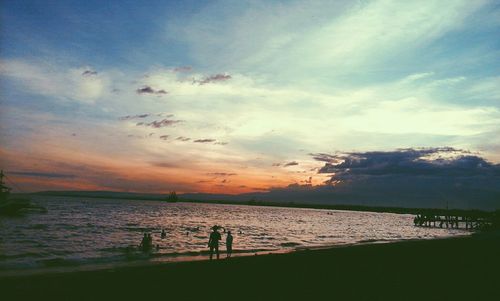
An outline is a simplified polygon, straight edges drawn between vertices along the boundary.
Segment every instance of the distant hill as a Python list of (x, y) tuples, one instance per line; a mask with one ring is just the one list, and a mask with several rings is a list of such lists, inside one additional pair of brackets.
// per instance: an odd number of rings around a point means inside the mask
[[(466, 209), (493, 210), (500, 209), (500, 194), (495, 190), (447, 190), (446, 187), (440, 187), (434, 194), (428, 191), (415, 189), (400, 189), (378, 191), (374, 188), (347, 191), (330, 187), (313, 187), (305, 185), (303, 186), (289, 187), (281, 189), (274, 189), (268, 192), (258, 192), (233, 195), (229, 194), (187, 193), (177, 195), (180, 201), (219, 201), (241, 203), (250, 201), (289, 204), (302, 204), (306, 206), (315, 205), (337, 205), (379, 207), (417, 208), (435, 208)], [(34, 195), (42, 195), (101, 198), (148, 200), (166, 200), (169, 194), (156, 194), (109, 191), (45, 191), (34, 193)]]

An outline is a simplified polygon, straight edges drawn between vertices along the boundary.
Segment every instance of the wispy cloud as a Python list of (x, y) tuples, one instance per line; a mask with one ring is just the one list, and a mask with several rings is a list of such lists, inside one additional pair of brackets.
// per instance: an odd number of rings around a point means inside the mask
[(176, 67), (172, 70), (175, 72), (188, 72), (192, 70), (192, 67), (190, 66), (179, 66), (181, 67)]
[(135, 125), (140, 126), (145, 126), (149, 127), (156, 128), (168, 127), (176, 125), (176, 124), (184, 122), (183, 120), (176, 120), (168, 119), (164, 119), (162, 120), (157, 120), (147, 123), (149, 122), (140, 122)]
[(199, 143), (211, 143), (217, 141), (214, 139), (197, 139), (192, 142)]
[(16, 175), (21, 176), (33, 177), (52, 178), (68, 178), (68, 179), (77, 177), (75, 176), (77, 175), (69, 174), (58, 173), (44, 172), (23, 171), (9, 171), (8, 174)]
[(238, 175), (236, 173), (220, 172), (210, 172), (212, 173), (208, 173), (206, 174), (210, 176), (221, 177), (225, 177), (234, 176)]
[(82, 76), (90, 76), (97, 75), (98, 73), (97, 71), (89, 70), (85, 70), (82, 74)]
[(137, 94), (148, 94), (163, 95), (168, 94), (168, 92), (162, 89), (158, 90), (154, 90), (152, 87), (148, 86), (143, 86), (145, 87), (139, 88), (136, 91)]
[(215, 82), (227, 81), (227, 80), (231, 79), (231, 76), (226, 74), (216, 74), (204, 78), (204, 79), (196, 81), (199, 85), (202, 85)]
[(151, 114), (140, 114), (136, 115), (128, 115), (120, 117), (119, 116), (119, 120), (125, 120), (138, 119), (145, 118), (151, 116)]

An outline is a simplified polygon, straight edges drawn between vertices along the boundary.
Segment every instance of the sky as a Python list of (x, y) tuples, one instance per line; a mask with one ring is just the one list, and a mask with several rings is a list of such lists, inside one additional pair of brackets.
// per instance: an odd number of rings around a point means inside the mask
[[(500, 178), (500, 1), (435, 1), (146, 1), (5, 1), (0, 5), (0, 166), (15, 184), (15, 191), (66, 190), (106, 190), (161, 193), (174, 190), (178, 192), (237, 193), (268, 191), (298, 186), (321, 187), (349, 183), (345, 175), (353, 170), (352, 162), (411, 165), (420, 177), (423, 160), (442, 171), (443, 163), (453, 176), (468, 166), (474, 169), (473, 176)], [(449, 173), (431, 173), (425, 175), (446, 177)]]

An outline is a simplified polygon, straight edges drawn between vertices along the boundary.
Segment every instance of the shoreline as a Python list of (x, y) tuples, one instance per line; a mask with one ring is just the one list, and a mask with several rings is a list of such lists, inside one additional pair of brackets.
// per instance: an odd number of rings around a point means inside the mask
[[(66, 273), (90, 272), (133, 267), (142, 267), (173, 264), (177, 263), (192, 262), (209, 261), (208, 250), (205, 250), (196, 255), (176, 254), (161, 255), (157, 257), (153, 256), (146, 259), (141, 259), (126, 261), (118, 261), (102, 263), (94, 263), (69, 266), (39, 267), (41, 268), (23, 268), (7, 270), (0, 270), (0, 279), (10, 277), (19, 277)], [(297, 247), (292, 249), (256, 250), (233, 250), (232, 259), (242, 257), (263, 256), (285, 254), (323, 250), (332, 250), (342, 248), (349, 248), (359, 246), (385, 244), (395, 244), (405, 242), (412, 242), (453, 239), (466, 238), (476, 234), (473, 233), (435, 238), (418, 238), (390, 240), (370, 240), (348, 243), (342, 243), (330, 245), (307, 246)], [(225, 249), (221, 249), (220, 260), (226, 259)]]
[[(79, 291), (82, 297), (91, 298), (96, 296), (119, 297), (141, 296), (164, 297), (168, 288), (168, 296), (176, 296), (177, 300), (191, 300), (205, 297), (212, 285), (237, 295), (243, 290), (248, 294), (243, 297), (269, 297), (273, 299), (319, 296), (341, 296), (345, 299), (364, 299), (369, 300), (384, 299), (405, 300), (415, 298), (421, 300), (456, 299), (461, 300), (467, 296), (474, 300), (479, 296), (491, 297), (497, 295), (498, 275), (500, 268), (500, 235), (487, 233), (468, 236), (426, 240), (413, 240), (390, 243), (378, 243), (311, 250), (301, 250), (289, 253), (236, 257), (226, 260), (175, 262), (113, 268), (100, 270), (0, 277), (0, 287), (2, 291), (19, 299), (29, 299), (40, 294), (45, 296), (69, 298)], [(248, 290), (257, 285), (257, 290)]]

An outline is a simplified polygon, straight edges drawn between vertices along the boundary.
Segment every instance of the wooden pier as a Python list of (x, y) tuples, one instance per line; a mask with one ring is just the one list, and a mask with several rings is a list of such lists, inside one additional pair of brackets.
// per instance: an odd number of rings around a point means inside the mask
[(457, 229), (475, 230), (487, 228), (493, 226), (496, 214), (494, 212), (490, 212), (471, 210), (458, 210), (436, 209), (430, 209), (428, 210), (423, 210), (415, 215), (414, 222), (415, 226), (426, 227), (433, 227)]

